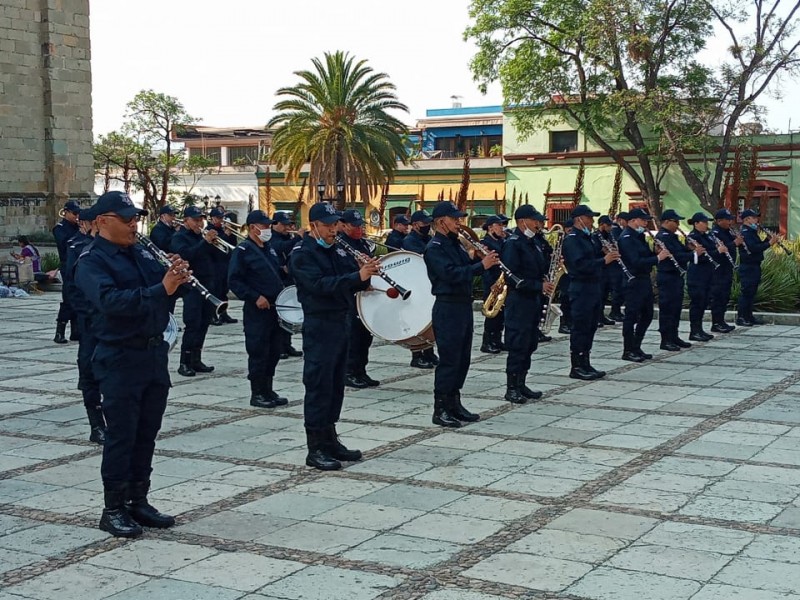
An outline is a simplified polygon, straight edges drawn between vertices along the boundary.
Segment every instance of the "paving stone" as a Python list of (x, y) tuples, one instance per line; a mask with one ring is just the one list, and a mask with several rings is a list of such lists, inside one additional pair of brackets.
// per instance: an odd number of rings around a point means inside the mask
[(800, 495), (800, 487), (778, 484), (774, 483), (766, 487), (760, 482), (754, 482), (731, 479), (726, 479), (709, 487), (703, 494), (711, 496), (717, 496), (762, 502), (779, 503), (790, 503)]
[[(351, 527), (338, 526), (321, 523), (307, 522), (300, 522), (254, 540), (259, 543), (327, 554), (338, 554), (376, 535), (375, 531)], [(353, 524), (358, 524), (356, 520)]]
[(579, 562), (600, 563), (627, 545), (629, 541), (613, 538), (553, 529), (544, 528), (527, 536), (508, 546), (506, 550), (510, 552), (521, 553), (527, 553)]
[(796, 564), (800, 564), (800, 538), (784, 536), (760, 534), (755, 537), (754, 541), (745, 548), (742, 554), (743, 556)]
[(791, 507), (784, 510), (774, 519), (769, 523), (772, 525), (778, 527), (788, 527), (796, 529), (800, 529), (800, 508)]
[(741, 521), (755, 523), (767, 523), (781, 512), (782, 507), (768, 503), (709, 496), (700, 496), (678, 511), (682, 514), (734, 521)]
[(459, 589), (442, 589), (430, 593), (424, 596), (419, 600), (510, 600), (505, 596), (491, 595), (475, 592)]
[(231, 588), (242, 591), (254, 591), (269, 583), (273, 582), (302, 569), (305, 565), (291, 561), (270, 558), (244, 552), (219, 554), (193, 563), (170, 573), (171, 578), (207, 585)]
[(796, 564), (745, 557), (740, 557), (735, 559), (719, 573), (714, 577), (714, 583), (721, 583), (741, 587), (769, 590), (783, 593), (800, 594), (800, 571)]
[(399, 577), (391, 577), (372, 573), (321, 566), (311, 566), (280, 581), (266, 586), (262, 592), (284, 598), (295, 600), (369, 600), (399, 585), (404, 580)]
[(0, 574), (34, 563), (40, 562), (44, 560), (43, 555), (19, 551), (0, 548)]
[(408, 478), (433, 468), (433, 464), (423, 462), (380, 457), (372, 459), (368, 459), (358, 463), (351, 465), (346, 468), (346, 472), (363, 473), (369, 473), (389, 476), (401, 479)]
[(743, 531), (708, 526), (666, 521), (660, 524), (640, 538), (639, 542), (645, 544), (652, 544), (674, 548), (681, 548), (706, 552), (713, 552), (726, 555), (736, 555), (755, 538), (754, 534)]
[(654, 574), (634, 572), (604, 567), (599, 567), (572, 586), (568, 588), (566, 592), (577, 596), (599, 600), (688, 600), (700, 587), (699, 583), (685, 579), (680, 579)]
[(196, 545), (182, 544), (168, 541), (150, 540), (138, 540), (133, 543), (90, 558), (87, 562), (97, 566), (118, 569), (153, 576), (161, 576), (187, 565), (209, 557), (217, 553), (213, 550)]
[(40, 522), (10, 515), (0, 514), (0, 537), (8, 535), (17, 531), (34, 527), (41, 524)]
[(635, 544), (622, 550), (608, 561), (607, 566), (616, 568), (697, 580), (703, 582), (708, 580), (730, 561), (731, 557), (716, 553), (655, 545)]
[(342, 505), (346, 501), (322, 497), (285, 492), (281, 492), (264, 498), (235, 507), (233, 511), (291, 519), (300, 520), (307, 519)]
[(692, 500), (690, 495), (638, 487), (622, 484), (594, 498), (594, 502), (601, 504), (631, 507), (640, 509), (670, 513), (675, 512)]
[(378, 491), (360, 498), (360, 502), (365, 502), (425, 511), (433, 510), (463, 497), (464, 493), (447, 490), (426, 488), (401, 484), (394, 484)]
[(636, 539), (654, 527), (658, 522), (654, 519), (604, 511), (584, 509), (575, 509), (547, 524), (549, 528), (582, 533), (587, 531), (600, 536), (630, 540)]
[(29, 529), (24, 529), (0, 538), (0, 548), (3, 548), (47, 556), (53, 556), (107, 538), (108, 534), (99, 530), (69, 525), (43, 524)]
[(151, 580), (108, 597), (108, 600), (155, 600), (159, 599), (182, 600), (236, 600), (242, 597), (240, 591), (225, 588), (194, 583), (165, 578)]
[(380, 505), (362, 502), (350, 502), (332, 510), (313, 517), (314, 521), (333, 525), (346, 524), (351, 524), (360, 528), (381, 531), (395, 528), (424, 514), (424, 511)]
[(430, 567), (449, 559), (455, 554), (462, 550), (463, 546), (438, 540), (400, 535), (393, 533), (385, 533), (366, 541), (342, 554), (342, 558), (349, 560), (359, 560), (380, 563), (386, 565), (406, 568), (421, 569)]
[(476, 495), (468, 495), (460, 498), (441, 508), (440, 512), (503, 522), (516, 520), (527, 516), (538, 510), (542, 506), (534, 502), (523, 502), (515, 500)]
[(77, 564), (54, 570), (28, 580), (20, 584), (8, 587), (6, 591), (10, 593), (37, 600), (52, 600), (58, 598), (69, 598), (74, 597), (75, 591), (79, 590), (81, 600), (100, 600), (119, 592), (145, 582), (148, 578), (133, 573), (109, 569), (86, 564)]
[(666, 457), (658, 461), (648, 468), (648, 472), (674, 473), (692, 476), (709, 477), (718, 477), (729, 473), (738, 468), (735, 464), (714, 460), (698, 459), (687, 457)]
[(503, 552), (485, 559), (463, 573), (464, 576), (489, 581), (511, 584), (544, 591), (561, 591), (580, 578), (592, 569), (592, 565), (585, 563), (558, 559), (549, 557), (515, 553)]
[(556, 497), (565, 495), (574, 491), (583, 485), (583, 482), (578, 480), (553, 477), (539, 476), (524, 473), (522, 474), (512, 474), (487, 486), (491, 489), (528, 494), (546, 497)]

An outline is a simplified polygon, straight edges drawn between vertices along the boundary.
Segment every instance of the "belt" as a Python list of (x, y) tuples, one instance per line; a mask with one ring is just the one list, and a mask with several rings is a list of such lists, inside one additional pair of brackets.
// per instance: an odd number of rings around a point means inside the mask
[(164, 342), (163, 334), (159, 334), (159, 335), (147, 338), (143, 337), (132, 338), (116, 341), (106, 341), (104, 342), (110, 345), (134, 349), (141, 350), (156, 348)]
[(472, 303), (472, 297), (468, 296), (453, 294), (439, 294), (435, 296), (436, 301), (449, 303), (470, 304)]

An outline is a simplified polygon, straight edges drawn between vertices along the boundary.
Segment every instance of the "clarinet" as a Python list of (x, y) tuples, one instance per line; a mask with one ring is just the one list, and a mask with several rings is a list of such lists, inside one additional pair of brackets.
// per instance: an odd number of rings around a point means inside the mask
[(742, 247), (746, 252), (750, 256), (751, 252), (747, 245), (745, 241), (742, 233), (740, 229), (738, 230), (737, 230), (732, 227), (731, 228), (731, 232), (737, 237), (741, 236), (743, 242)]
[[(691, 243), (695, 249), (703, 246), (696, 240), (688, 235), (679, 228), (678, 227), (678, 232), (683, 235), (686, 241)], [(707, 253), (705, 255), (710, 263), (714, 265), (715, 270), (719, 268), (719, 263), (715, 260)]]
[[(660, 250), (668, 250), (663, 242), (653, 235), (652, 232), (645, 228), (645, 231), (652, 239), (656, 247)], [(675, 257), (670, 253), (669, 257), (671, 261), (681, 276), (686, 275), (686, 270), (682, 268)]]
[[(615, 252), (619, 252), (616, 244), (606, 240), (603, 236), (598, 234), (597, 237), (606, 253)], [(624, 263), (621, 257), (617, 257), (616, 261), (620, 266), (623, 272), (629, 281), (636, 279), (630, 272), (627, 267)]]
[(782, 242), (782, 241), (778, 235), (770, 230), (762, 227), (760, 224), (757, 224), (758, 230), (766, 234), (770, 238), (777, 237), (778, 239), (777, 245), (787, 254), (791, 254), (791, 250), (788, 249)]
[[(708, 235), (709, 239), (715, 244), (719, 250), (720, 245), (725, 246), (724, 242), (717, 237), (713, 232), (709, 230)], [(734, 259), (731, 257), (730, 252), (721, 253), (724, 254), (734, 270), (738, 269), (738, 267), (735, 263)]]
[[(192, 275), (190, 275), (189, 281), (185, 284), (195, 289), (200, 293), (201, 297), (211, 303), (215, 308), (215, 313), (217, 316), (227, 308), (228, 302), (217, 298)], [(172, 268), (172, 263), (167, 254), (155, 245), (149, 238), (138, 232), (136, 234), (137, 241), (145, 247), (164, 267), (168, 269)]]
[[(377, 275), (387, 283), (390, 287), (386, 292), (387, 296), (393, 298), (399, 296), (406, 301), (411, 294), (411, 291), (404, 288), (395, 282), (381, 267)], [(370, 257), (354, 248), (337, 236), (335, 239), (336, 244), (356, 260), (359, 265), (365, 264)]]

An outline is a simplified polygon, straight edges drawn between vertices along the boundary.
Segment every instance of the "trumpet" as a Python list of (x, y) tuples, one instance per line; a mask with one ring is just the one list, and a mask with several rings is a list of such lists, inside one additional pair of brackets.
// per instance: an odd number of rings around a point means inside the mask
[[(693, 248), (703, 247), (702, 245), (679, 228), (677, 230), (685, 239), (687, 243), (691, 243)], [(712, 258), (707, 252), (706, 256), (708, 260), (714, 267), (714, 269), (718, 269), (720, 265), (717, 261)], [(697, 264), (698, 257), (695, 253), (695, 264)]]
[[(201, 297), (209, 302), (214, 306), (217, 317), (227, 309), (228, 302), (217, 298), (193, 276), (189, 276), (189, 281), (185, 284), (195, 289), (200, 293)], [(136, 232), (137, 241), (145, 247), (164, 267), (168, 269), (172, 268), (172, 263), (168, 255), (154, 244), (149, 238), (138, 232)]]
[[(459, 225), (458, 235), (463, 245), (472, 249), (481, 256), (487, 256), (490, 251), (480, 243), (474, 231), (463, 225)], [(500, 268), (504, 275), (514, 283), (516, 287), (521, 287), (524, 280), (514, 275), (506, 265), (501, 262), (496, 265)]]
[(237, 223), (229, 219), (223, 219), (223, 225), (226, 231), (231, 235), (237, 238), (240, 242), (245, 240), (248, 236), (247, 231), (247, 225)]
[[(381, 268), (377, 275), (391, 287), (386, 290), (386, 295), (392, 298), (400, 297), (404, 300), (407, 300), (411, 294), (411, 290), (406, 289), (398, 284)], [(337, 236), (335, 239), (335, 243), (354, 258), (359, 265), (365, 264), (371, 257), (359, 251)]]
[[(222, 253), (227, 254), (231, 253), (235, 248), (235, 246), (218, 237), (216, 237), (209, 243)], [(185, 226), (184, 220), (178, 218), (174, 218), (173, 222), (181, 226)], [(203, 233), (204, 238), (206, 233)]]

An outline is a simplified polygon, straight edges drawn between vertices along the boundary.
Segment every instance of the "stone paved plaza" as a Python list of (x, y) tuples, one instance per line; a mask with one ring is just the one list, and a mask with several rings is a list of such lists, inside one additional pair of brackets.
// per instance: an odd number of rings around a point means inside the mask
[(454, 432), (430, 425), (432, 372), (411, 369), (407, 350), (384, 344), (373, 346), (369, 374), (383, 382), (379, 388), (347, 392), (340, 430), (347, 445), (365, 450), (365, 460), (335, 473), (322, 473), (303, 466), (301, 358), (280, 362), (276, 385), (292, 402), (281, 411), (250, 409), (241, 324), (212, 328), (204, 357), (217, 368), (212, 375), (186, 379), (176, 375), (157, 449), (151, 500), (160, 508), (178, 515), (178, 526), (168, 531), (147, 530), (137, 541), (115, 539), (96, 529), (102, 503), (98, 447), (87, 442), (88, 428), (76, 384), (75, 343), (60, 347), (52, 343), (58, 296), (51, 294), (27, 299), (0, 301), (0, 600), (221, 600), (410, 598), (428, 600), (500, 600), (508, 597), (620, 600), (800, 600), (800, 376), (796, 356), (800, 348), (800, 327), (764, 326), (736, 332), (676, 354), (657, 353), (656, 334), (650, 333), (644, 347), (657, 357), (641, 366), (622, 362), (619, 326), (599, 330), (593, 362), (610, 374), (600, 383), (568, 379), (568, 348), (564, 335), (541, 347), (534, 358), (533, 386), (546, 392), (543, 400), (518, 407), (503, 401), (504, 358), (477, 352), (478, 333), (464, 396), (466, 406), (482, 413), (482, 421)]

